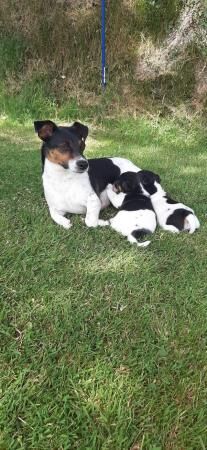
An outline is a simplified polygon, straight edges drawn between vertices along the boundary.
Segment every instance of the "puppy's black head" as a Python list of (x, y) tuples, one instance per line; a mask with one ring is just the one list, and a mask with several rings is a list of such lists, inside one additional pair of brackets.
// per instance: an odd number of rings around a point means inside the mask
[(88, 167), (88, 162), (83, 156), (83, 152), (85, 148), (85, 141), (88, 135), (88, 127), (76, 121), (72, 126), (58, 126), (53, 122), (49, 120), (44, 121), (34, 121), (34, 127), (39, 137), (43, 141), (42, 152), (43, 165), (46, 158), (55, 164), (58, 164), (62, 166), (66, 169), (70, 169), (74, 172), (84, 172)]
[(130, 193), (131, 192), (139, 190), (140, 193), (141, 191), (138, 178), (136, 172), (132, 172), (128, 171), (120, 175), (120, 177), (115, 181), (113, 185), (116, 192)]
[(157, 192), (156, 183), (160, 184), (161, 180), (159, 176), (159, 175), (147, 170), (142, 170), (137, 173), (138, 178), (138, 181), (146, 192), (151, 195), (152, 195)]

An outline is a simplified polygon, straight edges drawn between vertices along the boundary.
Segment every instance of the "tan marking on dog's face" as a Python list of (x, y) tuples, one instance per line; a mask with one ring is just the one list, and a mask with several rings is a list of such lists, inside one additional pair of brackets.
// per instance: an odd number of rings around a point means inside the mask
[(73, 159), (73, 157), (71, 157), (70, 151), (62, 152), (57, 148), (56, 148), (49, 151), (47, 157), (50, 161), (56, 164), (60, 164), (60, 165), (68, 163), (69, 160)]
[(113, 190), (115, 193), (119, 193), (122, 192), (121, 186), (118, 182), (115, 182), (114, 186), (113, 184)]

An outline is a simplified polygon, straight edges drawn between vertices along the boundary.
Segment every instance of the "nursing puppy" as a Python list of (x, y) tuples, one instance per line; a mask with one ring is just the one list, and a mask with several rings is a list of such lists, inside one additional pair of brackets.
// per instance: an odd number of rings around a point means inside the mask
[(175, 233), (178, 233), (182, 231), (186, 231), (191, 234), (200, 227), (200, 223), (193, 210), (183, 204), (173, 200), (169, 197), (163, 189), (160, 184), (160, 180), (159, 176), (150, 171), (141, 170), (137, 175), (141, 186), (146, 195), (150, 195), (151, 202), (156, 213), (158, 222), (162, 229)]
[(119, 210), (115, 217), (111, 218), (109, 221), (111, 227), (118, 232), (127, 237), (128, 241), (131, 243), (135, 243), (139, 246), (145, 247), (150, 244), (149, 240), (142, 242), (138, 242), (145, 236), (154, 232), (156, 228), (156, 217), (150, 198), (144, 195), (143, 194), (139, 182), (138, 174), (129, 171), (122, 174), (113, 185), (109, 184), (107, 187), (107, 193), (110, 200), (114, 207), (118, 208)]

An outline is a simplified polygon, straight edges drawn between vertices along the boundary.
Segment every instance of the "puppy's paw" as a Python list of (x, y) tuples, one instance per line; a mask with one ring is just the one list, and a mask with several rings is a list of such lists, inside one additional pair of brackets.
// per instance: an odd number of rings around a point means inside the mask
[(177, 235), (180, 231), (174, 226), (172, 225), (166, 225), (162, 228), (166, 231), (168, 231), (172, 233), (177, 233)]
[(113, 185), (112, 184), (108, 184), (106, 189), (108, 190), (106, 191), (113, 191)]
[(109, 226), (109, 221), (107, 220), (103, 220), (99, 219), (98, 221), (98, 225), (102, 227), (107, 226)]

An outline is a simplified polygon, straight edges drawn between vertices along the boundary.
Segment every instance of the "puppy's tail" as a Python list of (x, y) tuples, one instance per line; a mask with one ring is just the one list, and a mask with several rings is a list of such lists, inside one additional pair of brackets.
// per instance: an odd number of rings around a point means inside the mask
[(143, 247), (147, 247), (150, 243), (152, 241), (147, 240), (142, 242), (139, 242), (139, 240), (142, 240), (146, 235), (151, 234), (151, 231), (143, 228), (143, 229), (136, 230), (132, 231), (132, 232), (128, 237), (128, 241), (132, 243), (136, 243), (137, 245), (138, 246)]
[(198, 221), (197, 217), (192, 213), (185, 218), (184, 227), (184, 229), (188, 231), (191, 234), (195, 232), (195, 230), (199, 228), (200, 226), (199, 219)]

